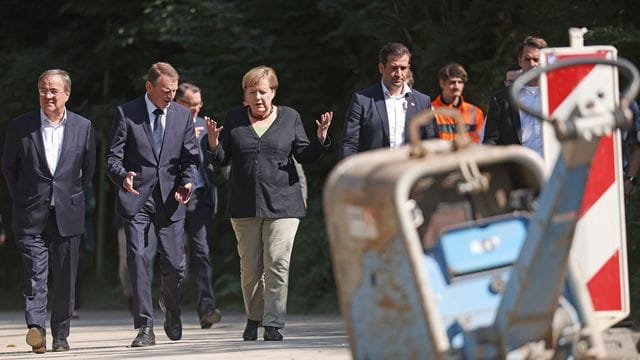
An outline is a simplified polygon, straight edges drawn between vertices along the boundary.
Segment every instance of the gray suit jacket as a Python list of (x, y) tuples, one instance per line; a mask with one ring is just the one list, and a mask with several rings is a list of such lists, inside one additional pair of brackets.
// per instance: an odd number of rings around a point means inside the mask
[[(355, 153), (390, 146), (388, 119), (382, 85), (378, 83), (368, 88), (355, 93), (352, 98), (351, 103), (347, 112), (344, 127), (344, 133), (340, 156), (344, 158)], [(405, 136), (408, 137), (408, 127), (411, 120), (419, 111), (431, 109), (431, 102), (428, 96), (414, 89), (407, 96), (407, 109), (405, 127)], [(421, 138), (437, 138), (438, 134), (434, 120), (422, 130)]]
[(41, 130), (40, 110), (24, 114), (12, 120), (7, 128), (2, 160), (2, 170), (12, 197), (12, 228), (17, 235), (35, 235), (43, 233), (53, 194), (55, 201), (55, 209), (59, 234), (64, 237), (76, 236), (84, 233), (85, 201), (84, 187), (91, 181), (95, 168), (95, 139), (92, 125), (89, 120), (68, 110), (60, 156), (54, 174), (50, 172), (46, 158)]
[[(156, 153), (153, 143), (152, 131), (144, 97), (141, 97), (119, 106), (112, 127), (106, 159), (107, 174), (118, 189), (116, 208), (119, 214), (126, 216), (133, 216), (141, 210), (157, 184), (160, 188), (164, 209), (173, 221), (184, 218), (185, 211), (184, 206), (175, 200), (174, 194), (177, 187), (189, 183), (195, 185), (197, 173), (198, 153), (192, 116), (186, 108), (174, 102), (168, 107), (162, 148), (160, 154)], [(129, 193), (122, 186), (128, 171), (134, 171), (137, 175), (134, 179), (134, 188), (141, 194), (137, 196)]]

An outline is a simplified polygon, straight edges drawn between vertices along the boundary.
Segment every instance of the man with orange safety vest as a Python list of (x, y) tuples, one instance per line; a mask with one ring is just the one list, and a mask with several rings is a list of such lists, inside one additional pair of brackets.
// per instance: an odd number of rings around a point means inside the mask
[[(433, 108), (446, 108), (456, 110), (460, 113), (467, 132), (473, 142), (479, 143), (482, 135), (484, 119), (483, 111), (478, 107), (465, 101), (462, 95), (465, 83), (467, 82), (468, 76), (463, 66), (457, 63), (449, 63), (441, 68), (438, 74), (441, 93), (432, 103)], [(436, 123), (440, 138), (446, 140), (453, 140), (457, 137), (456, 130), (456, 118), (438, 114), (436, 117)]]

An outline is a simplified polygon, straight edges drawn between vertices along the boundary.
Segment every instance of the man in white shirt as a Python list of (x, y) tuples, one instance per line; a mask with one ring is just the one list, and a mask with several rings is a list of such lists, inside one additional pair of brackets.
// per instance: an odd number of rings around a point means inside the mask
[[(532, 149), (542, 156), (542, 128), (540, 120), (515, 108), (509, 98), (509, 86), (493, 94), (487, 114), (483, 143), (499, 145), (519, 144)], [(527, 36), (519, 46), (518, 57), (518, 63), (523, 73), (539, 66), (540, 49), (549, 47), (545, 40), (539, 37)], [(539, 86), (535, 78), (520, 91), (519, 97), (522, 102), (535, 109), (541, 109)]]
[(52, 351), (69, 351), (68, 337), (74, 301), (81, 235), (84, 231), (85, 207), (85, 189), (91, 180), (95, 169), (95, 142), (92, 124), (89, 120), (66, 109), (71, 90), (71, 78), (65, 70), (54, 69), (46, 71), (39, 77), (38, 86), (40, 109), (20, 116), (12, 120), (7, 128), (4, 150), (2, 156), (2, 171), (12, 198), (12, 223), (16, 244), (22, 256), (24, 275), (25, 318), (28, 329), (26, 340), (36, 354), (46, 352), (47, 282), (49, 267), (53, 278), (53, 301), (51, 315)]
[[(431, 108), (431, 102), (428, 96), (408, 86), (406, 82), (410, 73), (410, 64), (411, 52), (401, 43), (388, 43), (380, 50), (378, 68), (381, 75), (381, 81), (364, 90), (354, 93), (347, 113), (344, 126), (344, 133), (340, 156), (344, 158), (358, 152), (381, 148), (397, 148), (406, 143), (408, 136), (408, 124), (417, 113)], [(438, 134), (434, 122), (422, 129), (421, 138), (437, 138)]]

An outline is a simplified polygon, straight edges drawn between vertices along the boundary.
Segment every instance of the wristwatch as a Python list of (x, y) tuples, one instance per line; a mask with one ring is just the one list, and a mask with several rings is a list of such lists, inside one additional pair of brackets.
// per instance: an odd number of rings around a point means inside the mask
[(624, 180), (629, 180), (631, 184), (635, 186), (637, 182), (637, 178), (634, 176), (632, 176), (624, 175)]

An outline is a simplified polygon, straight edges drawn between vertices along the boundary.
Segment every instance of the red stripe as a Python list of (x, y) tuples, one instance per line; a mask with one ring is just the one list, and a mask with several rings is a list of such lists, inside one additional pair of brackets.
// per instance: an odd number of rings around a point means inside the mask
[[(553, 114), (556, 109), (569, 95), (577, 86), (591, 71), (595, 65), (579, 65), (560, 69), (547, 73), (548, 88), (549, 114)], [(606, 58), (609, 52), (603, 50), (588, 54), (554, 55), (558, 61), (562, 60), (580, 58)]]
[(594, 276), (588, 281), (587, 286), (589, 290), (593, 305), (595, 311), (609, 311), (622, 310), (622, 299), (620, 278), (619, 257), (619, 251), (616, 251), (614, 254)]
[(585, 187), (583, 198), (579, 213), (580, 218), (598, 201), (605, 191), (611, 187), (615, 181), (614, 146), (612, 134), (601, 138), (600, 142), (593, 157), (591, 166)]

